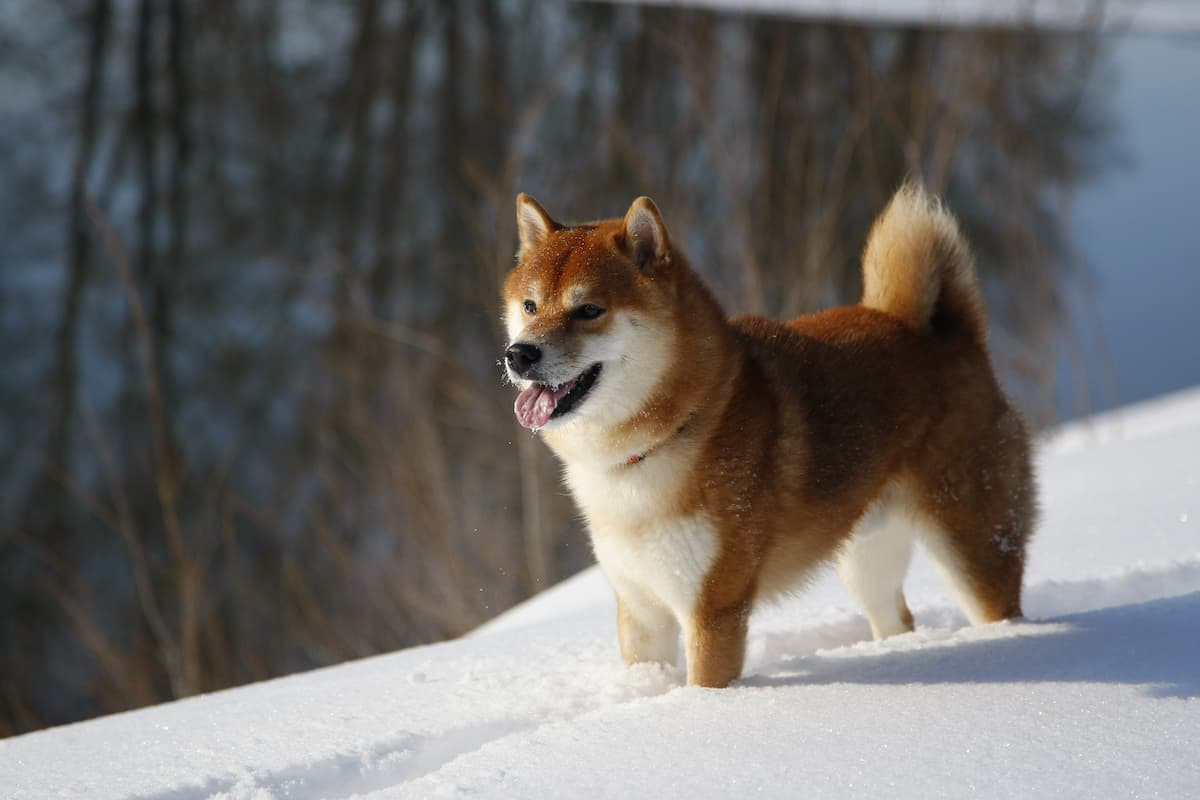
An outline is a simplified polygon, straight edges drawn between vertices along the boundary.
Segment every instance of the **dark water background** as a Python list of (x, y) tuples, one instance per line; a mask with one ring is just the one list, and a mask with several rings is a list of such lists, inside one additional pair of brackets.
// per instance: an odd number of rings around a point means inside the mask
[[(1079, 321), (1096, 408), (1109, 407), (1200, 384), (1200, 201), (1200, 37), (1129, 35), (1111, 40), (1112, 66), (1115, 82), (1111, 102), (1125, 160), (1121, 167), (1084, 186), (1077, 195), (1072, 216), (1079, 245), (1092, 272), (1094, 309), (1089, 312), (1084, 301), (1075, 306), (1080, 316), (1095, 315), (1101, 328)], [(1072, 416), (1083, 410), (1064, 403), (1063, 413)], [(1063, 386), (1069, 385), (1074, 367), (1064, 369)]]

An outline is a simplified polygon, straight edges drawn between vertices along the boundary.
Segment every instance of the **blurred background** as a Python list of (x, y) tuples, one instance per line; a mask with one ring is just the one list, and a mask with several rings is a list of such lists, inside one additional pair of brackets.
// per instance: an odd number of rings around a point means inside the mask
[(814, 0), (654, 4), (516, 0), (3, 0), (0, 19), (0, 736), (457, 635), (593, 561), (550, 454), (511, 418), (512, 391), (500, 384), (498, 290), (515, 248), (514, 194), (527, 190), (563, 221), (621, 215), (635, 195), (653, 195), (673, 232), (730, 311), (792, 315), (858, 299), (860, 251), (869, 223), (905, 176), (919, 176), (959, 214), (976, 249), (991, 309), (995, 358), (1006, 385), (1037, 427), (1200, 382), (1195, 298), (1200, 295), (1197, 144), (1200, 140), (1200, 11), (1194, 3), (818, 2)]

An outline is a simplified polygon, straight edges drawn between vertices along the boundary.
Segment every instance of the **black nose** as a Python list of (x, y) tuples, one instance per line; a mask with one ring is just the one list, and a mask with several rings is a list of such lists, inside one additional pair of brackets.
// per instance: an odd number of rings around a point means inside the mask
[(525, 377), (535, 364), (539, 362), (542, 356), (542, 350), (535, 345), (524, 343), (517, 343), (510, 346), (506, 352), (506, 360), (509, 366), (517, 375)]

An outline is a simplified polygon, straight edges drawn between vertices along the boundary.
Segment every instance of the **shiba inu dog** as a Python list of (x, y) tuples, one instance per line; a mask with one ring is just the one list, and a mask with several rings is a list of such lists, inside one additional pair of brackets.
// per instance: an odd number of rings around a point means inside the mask
[(953, 217), (915, 185), (898, 191), (869, 234), (863, 258), (864, 296), (859, 306), (835, 308), (785, 322), (750, 315), (729, 319), (673, 242), (656, 204), (642, 196), (623, 218), (571, 226), (559, 225), (529, 195), (518, 196), (519, 262), (505, 280), (503, 312), (510, 343), (504, 355), (508, 376), (520, 390), (514, 409), (519, 424), (540, 434), (564, 464), (565, 478), (589, 526), (596, 557), (617, 595), (620, 652), (627, 662), (675, 661), (682, 632), (688, 683), (723, 688), (742, 673), (749, 615), (756, 602), (796, 587), (819, 565), (832, 559), (877, 639), (914, 630), (902, 587), (914, 539), (919, 535), (971, 623), (1019, 617), (1025, 550), (1037, 514), (1027, 428), (997, 385), (988, 354), (985, 312), (970, 253)]

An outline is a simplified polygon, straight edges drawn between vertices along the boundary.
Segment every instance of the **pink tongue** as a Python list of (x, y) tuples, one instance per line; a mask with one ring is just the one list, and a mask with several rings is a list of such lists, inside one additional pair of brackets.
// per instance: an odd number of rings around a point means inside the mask
[(520, 393), (515, 402), (514, 409), (518, 422), (524, 427), (531, 429), (544, 427), (554, 410), (556, 405), (554, 393), (549, 387), (533, 384)]
[(534, 384), (523, 390), (518, 396), (514, 405), (514, 412), (519, 423), (524, 427), (531, 429), (537, 429), (545, 426), (553, 413), (559, 400), (566, 395), (575, 384), (574, 380), (554, 390), (544, 385)]

